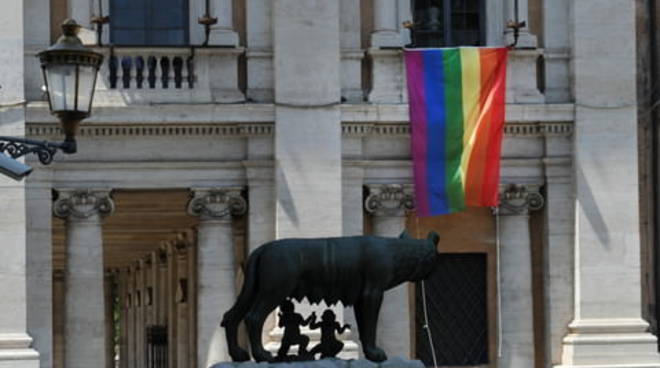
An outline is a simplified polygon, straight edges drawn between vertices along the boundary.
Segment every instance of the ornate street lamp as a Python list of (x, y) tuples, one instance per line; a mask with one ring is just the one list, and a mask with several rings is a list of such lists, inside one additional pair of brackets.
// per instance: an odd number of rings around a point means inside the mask
[(79, 123), (90, 115), (97, 74), (103, 59), (102, 55), (85, 47), (77, 36), (80, 27), (73, 19), (66, 19), (62, 25), (63, 35), (52, 46), (38, 54), (41, 64), (51, 113), (59, 118), (64, 135), (64, 141), (59, 143), (12, 137), (0, 136), (0, 152), (5, 153), (14, 159), (30, 153), (37, 154), (40, 162), (45, 165), (49, 165), (58, 149), (67, 154), (71, 154), (77, 151), (75, 136)]

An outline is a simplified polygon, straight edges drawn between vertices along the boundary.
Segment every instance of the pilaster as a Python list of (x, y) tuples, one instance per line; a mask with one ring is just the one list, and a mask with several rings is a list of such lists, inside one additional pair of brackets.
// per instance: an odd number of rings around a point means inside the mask
[[(369, 194), (365, 201), (365, 210), (372, 215), (373, 223), (373, 235), (385, 237), (397, 237), (405, 228), (407, 211), (414, 210), (413, 191), (412, 185), (390, 184), (372, 184), (367, 186)], [(379, 318), (377, 336), (377, 343), (389, 357), (398, 356), (411, 358), (411, 333), (410, 326), (409, 283), (405, 283), (385, 292)]]
[[(27, 314), (27, 272), (26, 190), (24, 181), (18, 182), (0, 175), (0, 204), (2, 211), (0, 218), (0, 238), (2, 242), (0, 249), (0, 293), (3, 297), (0, 307), (0, 368), (35, 368), (39, 366), (39, 353), (31, 348), (32, 338), (28, 335)], [(24, 60), (25, 28), (23, 22), (24, 7), (22, 0), (9, 0), (3, 2), (0, 17), (0, 94), (0, 115), (0, 134), (25, 136), (25, 110), (22, 104), (25, 100), (24, 85)]]
[(531, 243), (529, 216), (529, 212), (542, 208), (544, 201), (538, 190), (538, 186), (528, 185), (510, 185), (502, 188), (500, 195), (499, 218), (500, 247), (499, 251), (500, 267), (499, 284), (501, 320), (501, 338), (502, 354), (499, 358), (498, 367), (519, 368), (533, 367), (535, 362), (534, 339), (534, 311), (533, 300)]
[(544, 93), (546, 102), (551, 103), (566, 102), (571, 101), (571, 84), (570, 55), (571, 51), (570, 32), (570, 0), (555, 0), (555, 1), (543, 3), (544, 55), (543, 53), (544, 61), (545, 89)]
[(68, 0), (68, 16), (76, 21), (81, 27), (78, 36), (80, 38), (84, 45), (95, 45), (97, 42), (97, 34), (90, 22), (94, 8), (96, 2), (87, 0)]
[[(520, 22), (524, 22), (527, 24), (520, 29), (516, 47), (518, 48), (531, 49), (536, 48), (538, 44), (536, 35), (532, 34), (529, 28), (529, 11), (528, 0), (506, 0), (505, 5), (505, 24), (510, 21), (518, 20)], [(508, 28), (504, 31), (506, 44), (513, 44), (514, 38), (513, 29)]]
[[(638, 123), (637, 99), (635, 2), (624, 0), (599, 1), (595, 0), (573, 0), (571, 4), (571, 35), (573, 51), (573, 68), (576, 115), (573, 151), (575, 184), (574, 296), (573, 320), (563, 341), (562, 366), (660, 367), (656, 337), (647, 331), (649, 325), (641, 318), (641, 280), (640, 247), (638, 147), (637, 127)], [(609, 45), (618, 45), (618, 53), (612, 54)]]
[(234, 28), (233, 19), (233, 0), (210, 0), (211, 14), (217, 17), (218, 21), (215, 25), (211, 26), (211, 31), (209, 37), (209, 45), (230, 46), (238, 46), (239, 42), (239, 38), (237, 33)]
[(39, 351), (41, 367), (53, 367), (53, 313), (44, 313), (45, 310), (53, 310), (53, 289), (52, 240), (52, 190), (50, 182), (28, 180), (36, 178), (36, 172), (27, 180), (26, 193), (26, 210), (27, 232), (26, 236), (27, 286), (27, 325), (29, 334), (34, 338), (34, 348)]
[(408, 100), (406, 85), (406, 73), (401, 50), (389, 49), (370, 48), (367, 52), (367, 56), (372, 60), (371, 77), (372, 87), (367, 100), (372, 103), (395, 103), (393, 104), (406, 103)]
[(238, 59), (244, 53), (244, 49), (240, 47), (233, 48), (201, 48), (195, 51), (195, 58), (200, 59), (196, 66), (196, 73), (199, 79), (196, 83), (198, 88), (203, 88), (208, 87), (212, 101), (216, 103), (237, 103), (245, 101), (245, 95), (238, 89)]
[(359, 0), (340, 0), (340, 37), (341, 59), (341, 92), (342, 100), (346, 102), (362, 102), (364, 97), (362, 86), (362, 61), (364, 57), (364, 52), (361, 46), (361, 14), (360, 9), (361, 5)]
[(250, 205), (247, 210), (248, 222), (247, 236), (248, 240), (248, 248), (250, 252), (260, 246), (275, 239), (275, 184), (273, 178), (273, 166), (271, 161), (258, 163), (246, 163), (246, 172)]
[(247, 26), (246, 39), (247, 37), (247, 50), (246, 54), (247, 62), (247, 96), (250, 101), (261, 102), (272, 102), (274, 95), (274, 75), (273, 52), (272, 11), (273, 1), (253, 0), (246, 0)]
[(538, 88), (538, 59), (544, 53), (539, 49), (514, 49), (509, 52), (507, 67), (507, 84), (506, 103), (528, 104), (535, 103), (544, 103), (544, 97)]
[[(545, 337), (546, 367), (550, 367), (561, 363), (562, 349), (562, 339), (568, 332), (568, 326), (573, 317), (573, 298), (574, 278), (573, 269), (574, 259), (575, 219), (574, 190), (570, 157), (549, 157), (544, 159), (545, 173), (545, 191), (546, 197), (544, 227), (544, 273), (544, 303), (546, 319)], [(562, 146), (565, 142), (558, 142), (557, 147), (550, 147), (552, 140), (560, 140), (560, 137), (546, 137), (546, 152), (552, 152)]]
[(105, 362), (106, 348), (104, 288), (103, 244), (102, 231), (102, 216), (110, 215), (114, 210), (114, 204), (108, 190), (58, 190), (59, 196), (52, 207), (54, 215), (66, 220), (66, 231), (67, 267), (65, 275), (66, 294), (65, 299), (65, 367), (70, 368), (85, 368)]
[(217, 320), (218, 316), (230, 309), (236, 299), (235, 278), (236, 271), (233, 229), (231, 221), (233, 216), (242, 216), (247, 210), (247, 203), (241, 195), (241, 188), (234, 187), (214, 188), (192, 189), (193, 196), (188, 206), (188, 213), (201, 219), (198, 228), (198, 259), (197, 266), (198, 270), (197, 335), (197, 359), (199, 367), (205, 368), (219, 362), (230, 360), (226, 347), (225, 331), (216, 323), (211, 324), (207, 322)]

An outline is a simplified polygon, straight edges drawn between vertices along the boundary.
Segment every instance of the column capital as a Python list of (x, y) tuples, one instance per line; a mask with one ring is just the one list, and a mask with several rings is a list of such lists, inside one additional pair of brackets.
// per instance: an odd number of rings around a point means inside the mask
[(509, 185), (500, 186), (499, 191), (500, 204), (499, 207), (502, 215), (527, 215), (531, 211), (535, 211), (541, 209), (544, 204), (544, 198), (539, 192), (541, 186), (533, 184), (507, 184)]
[(364, 205), (367, 212), (375, 216), (404, 217), (406, 212), (414, 209), (413, 186), (408, 184), (372, 184), (367, 186), (369, 193)]
[(241, 194), (242, 187), (225, 187), (223, 188), (193, 188), (191, 191), (192, 198), (188, 205), (188, 213), (193, 216), (198, 216), (203, 220), (227, 220), (234, 216), (239, 216), (245, 214), (247, 210), (247, 203)]
[(101, 215), (106, 216), (112, 214), (115, 209), (115, 204), (111, 197), (111, 190), (105, 189), (64, 189), (62, 190), (57, 190), (59, 196), (53, 205), (53, 212), (56, 217), (65, 219), (69, 218), (82, 219), (86, 219), (94, 215)]

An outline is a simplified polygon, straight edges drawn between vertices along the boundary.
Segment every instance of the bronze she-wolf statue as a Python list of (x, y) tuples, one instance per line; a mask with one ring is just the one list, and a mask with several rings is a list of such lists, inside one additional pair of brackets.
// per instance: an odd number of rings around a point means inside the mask
[(426, 240), (412, 239), (405, 231), (397, 238), (366, 236), (310, 239), (282, 239), (265, 244), (251, 253), (247, 262), (244, 285), (233, 307), (224, 314), (221, 326), (225, 327), (229, 353), (234, 361), (245, 361), (250, 359), (250, 355), (237, 344), (237, 331), (240, 321), (245, 318), (253, 357), (257, 361), (272, 361), (272, 355), (264, 349), (261, 341), (263, 324), (268, 314), (289, 297), (299, 301), (305, 297), (314, 304), (324, 300), (329, 306), (340, 301), (346, 306), (353, 305), (363, 351), (367, 359), (378, 362), (386, 360), (386, 354), (375, 345), (378, 316), (385, 291), (407, 281), (418, 281), (427, 277), (434, 267), (438, 256), (437, 247), (439, 236), (434, 232), (429, 233)]

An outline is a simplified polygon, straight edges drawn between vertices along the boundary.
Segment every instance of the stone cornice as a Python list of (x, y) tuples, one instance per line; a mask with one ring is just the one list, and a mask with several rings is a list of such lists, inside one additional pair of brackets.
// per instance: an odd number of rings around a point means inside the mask
[[(271, 123), (275, 121), (275, 105), (270, 103), (247, 103), (245, 104), (171, 104), (149, 105), (95, 105), (91, 117), (85, 120), (84, 126), (103, 124), (131, 125), (136, 124), (212, 124)], [(409, 121), (408, 104), (362, 104), (340, 104), (341, 120), (345, 123), (403, 123)], [(575, 120), (575, 106), (571, 104), (506, 104), (506, 123), (570, 122)], [(26, 121), (30, 124), (57, 123), (57, 119), (50, 114), (47, 103), (33, 100), (26, 105)]]
[[(225, 136), (234, 137), (269, 135), (273, 135), (273, 125), (267, 123), (255, 124), (165, 124), (161, 125), (147, 124), (105, 125), (98, 124), (92, 125), (83, 125), (80, 129), (78, 135), (81, 137), (105, 137), (110, 138), (115, 137), (138, 136)], [(56, 137), (62, 135), (59, 125), (55, 124), (27, 124), (27, 136), (50, 137)]]
[[(210, 136), (227, 137), (237, 137), (270, 136), (274, 134), (274, 125), (270, 123), (240, 123), (197, 124), (191, 123), (155, 125), (150, 123), (138, 124), (99, 124), (83, 125), (78, 133), (80, 137), (101, 137), (110, 139), (120, 137), (147, 137), (158, 136), (181, 137), (189, 136), (194, 137), (206, 137)], [(506, 137), (530, 138), (548, 136), (570, 136), (573, 132), (573, 124), (569, 122), (538, 122), (534, 123), (506, 123), (504, 131)], [(343, 137), (384, 136), (389, 137), (410, 135), (410, 126), (407, 122), (393, 123), (342, 123)], [(28, 123), (27, 128), (27, 137), (58, 137), (62, 135), (59, 125), (52, 123)]]

